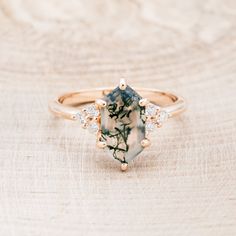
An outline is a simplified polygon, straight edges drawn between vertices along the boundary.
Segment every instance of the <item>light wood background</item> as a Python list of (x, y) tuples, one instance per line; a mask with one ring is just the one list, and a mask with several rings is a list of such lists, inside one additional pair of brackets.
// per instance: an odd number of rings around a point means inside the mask
[[(211, 0), (105, 1), (21, 0), (0, 0), (0, 7), (0, 165), (0, 236), (45, 236), (112, 235), (198, 236), (213, 235), (236, 236), (236, 4), (235, 0)], [(164, 127), (153, 134), (153, 146), (139, 156), (126, 174), (120, 172), (118, 163), (109, 158), (101, 151), (96, 150), (94, 136), (80, 129), (78, 123), (53, 118), (47, 111), (47, 102), (58, 94), (83, 88), (93, 88), (101, 86), (115, 86), (121, 77), (127, 78), (130, 85), (173, 90), (184, 96), (188, 101), (188, 111), (177, 119), (170, 120)]]

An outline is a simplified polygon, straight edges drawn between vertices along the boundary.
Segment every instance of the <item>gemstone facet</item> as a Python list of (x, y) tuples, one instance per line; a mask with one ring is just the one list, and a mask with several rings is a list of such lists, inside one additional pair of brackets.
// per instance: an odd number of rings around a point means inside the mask
[(143, 98), (130, 87), (128, 86), (123, 90), (118, 87), (111, 92), (102, 99), (106, 102), (106, 107), (101, 109), (101, 139), (107, 143), (107, 148), (111, 154), (113, 158), (114, 158), (122, 163), (127, 163), (136, 157), (143, 149), (141, 142), (145, 137), (145, 107), (141, 107), (139, 104), (139, 100)]

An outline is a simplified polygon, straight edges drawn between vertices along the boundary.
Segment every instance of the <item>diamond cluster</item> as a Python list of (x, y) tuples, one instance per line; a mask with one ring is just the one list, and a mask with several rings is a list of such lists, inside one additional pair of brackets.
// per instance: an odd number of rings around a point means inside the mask
[(92, 133), (96, 133), (99, 147), (107, 149), (112, 157), (122, 163), (122, 164), (127, 163), (135, 158), (147, 145), (150, 141), (146, 137), (157, 127), (161, 127), (164, 122), (169, 118), (168, 112), (159, 106), (149, 102), (143, 105), (141, 103), (142, 97), (130, 87), (128, 86), (124, 89), (116, 88), (108, 94), (102, 98), (104, 105), (100, 106), (97, 101), (96, 104), (89, 104), (77, 113), (76, 117), (82, 125), (82, 127), (87, 129)]
[(81, 123), (83, 128), (88, 128), (88, 129), (91, 133), (95, 133), (99, 130), (99, 126), (98, 122), (100, 114), (100, 112), (98, 108), (97, 108), (95, 104), (92, 104), (85, 107), (80, 111), (77, 113), (77, 117), (80, 122)]
[(156, 127), (161, 127), (165, 121), (169, 118), (169, 114), (159, 106), (155, 105), (156, 104), (149, 103), (146, 107), (145, 113), (146, 117), (146, 121), (145, 126), (147, 134), (148, 132), (152, 132), (155, 128)]

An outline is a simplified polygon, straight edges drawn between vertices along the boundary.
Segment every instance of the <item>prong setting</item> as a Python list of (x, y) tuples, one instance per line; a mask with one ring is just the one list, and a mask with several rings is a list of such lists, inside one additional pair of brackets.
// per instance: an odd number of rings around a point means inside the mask
[(145, 107), (146, 109), (145, 113), (146, 115), (146, 134), (148, 134), (153, 131), (155, 127), (160, 128), (162, 127), (163, 123), (165, 123), (168, 118), (169, 118), (169, 114), (162, 108), (159, 106), (155, 104), (150, 103)]
[(142, 140), (141, 143), (142, 147), (146, 148), (147, 147), (151, 145), (151, 143), (149, 139), (146, 138)]
[(82, 126), (82, 128), (87, 129), (92, 133), (96, 133), (99, 130), (100, 126), (100, 112), (98, 108), (95, 104), (91, 104), (87, 106), (82, 108), (76, 115), (77, 120), (79, 120)]
[[(138, 156), (146, 148), (151, 145), (151, 133), (155, 128), (159, 128), (171, 117), (182, 112), (186, 109), (186, 104), (183, 98), (168, 92), (150, 89), (140, 89), (137, 91), (127, 84), (125, 79), (121, 79), (114, 89), (108, 88), (104, 88), (93, 90), (88, 90), (75, 92), (62, 95), (49, 104), (49, 109), (57, 116), (72, 120), (77, 120), (81, 128), (87, 129), (88, 131), (96, 136), (95, 144), (97, 148), (106, 149), (109, 154), (112, 158), (120, 163), (120, 170), (125, 172), (128, 168), (128, 164)], [(73, 131), (77, 132), (77, 129)]]
[(107, 146), (107, 143), (104, 141), (98, 141), (97, 143), (97, 147), (103, 149)]
[(139, 104), (141, 107), (144, 107), (149, 104), (149, 100), (146, 98), (142, 98), (144, 99), (140, 99)]
[(127, 86), (125, 79), (121, 79), (120, 82), (119, 87), (121, 90), (125, 90)]
[(85, 122), (85, 123), (82, 124), (82, 128), (85, 129), (87, 129), (88, 125), (89, 124)]
[(99, 107), (97, 108), (102, 108), (106, 107), (106, 101), (105, 101), (101, 99), (97, 99), (95, 102), (95, 104)]
[(120, 166), (121, 170), (122, 171), (126, 171), (128, 168), (128, 163), (124, 162), (125, 163), (121, 163), (121, 168)]

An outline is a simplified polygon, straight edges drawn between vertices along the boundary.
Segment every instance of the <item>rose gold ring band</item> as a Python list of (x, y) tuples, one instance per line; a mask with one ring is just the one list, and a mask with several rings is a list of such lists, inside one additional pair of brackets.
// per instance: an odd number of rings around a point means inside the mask
[[(78, 108), (88, 104), (93, 103), (98, 99), (102, 98), (113, 90), (112, 88), (106, 88), (104, 89), (83, 90), (76, 92), (68, 93), (61, 96), (49, 103), (49, 108), (56, 116), (61, 117), (66, 119), (75, 120), (78, 112)], [(172, 93), (157, 90), (138, 88), (134, 89), (143, 97), (147, 98), (151, 102), (163, 108), (169, 115), (170, 118), (182, 112), (186, 109), (186, 103), (183, 98)]]

